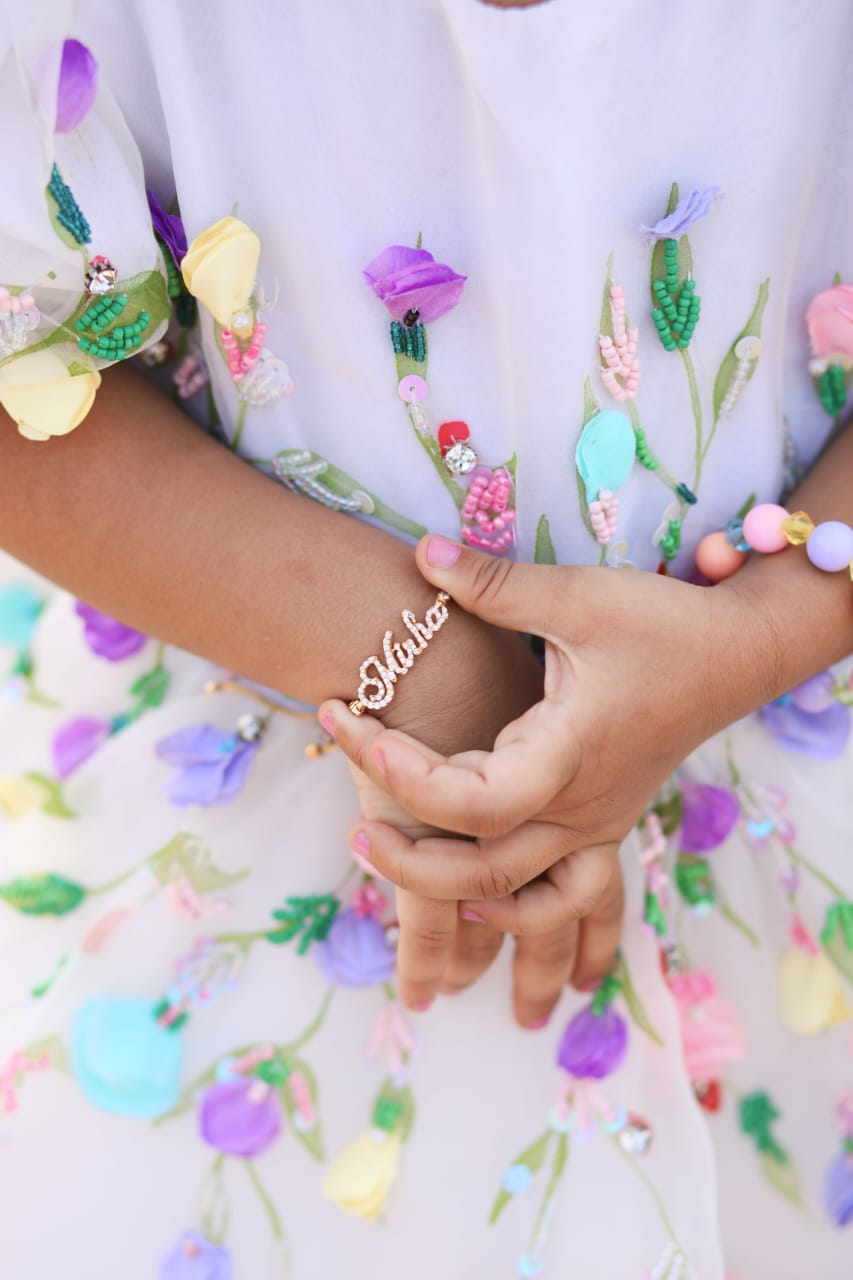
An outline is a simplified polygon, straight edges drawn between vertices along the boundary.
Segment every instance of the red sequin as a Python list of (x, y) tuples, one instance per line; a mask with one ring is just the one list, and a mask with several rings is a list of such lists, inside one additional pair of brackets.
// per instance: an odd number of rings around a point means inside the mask
[(470, 435), (470, 429), (464, 421), (452, 421), (443, 423), (439, 428), (437, 434), (437, 439), (443, 455), (456, 443), (469, 441)]

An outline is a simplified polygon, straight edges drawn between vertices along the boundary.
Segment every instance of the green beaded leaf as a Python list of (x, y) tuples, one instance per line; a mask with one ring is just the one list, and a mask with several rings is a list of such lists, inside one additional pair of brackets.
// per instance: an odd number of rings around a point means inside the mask
[(197, 836), (181, 832), (148, 858), (148, 866), (159, 883), (164, 886), (178, 879), (187, 879), (197, 893), (209, 893), (223, 889), (240, 881), (250, 874), (248, 869), (230, 873), (222, 870), (212, 862), (210, 852), (199, 840)]
[(144, 708), (157, 708), (165, 701), (170, 685), (170, 674), (164, 667), (159, 664), (139, 677), (131, 686), (129, 692), (131, 696), (137, 698)]
[(540, 518), (537, 527), (534, 557), (535, 564), (556, 565), (557, 561), (552, 539), (547, 515), (543, 514)]
[(759, 1152), (759, 1165), (763, 1176), (770, 1187), (798, 1208), (804, 1208), (803, 1196), (796, 1168), (785, 1153), (781, 1161), (771, 1152)]
[(43, 788), (45, 795), (40, 807), (43, 812), (52, 816), (72, 819), (76, 817), (75, 813), (64, 801), (60, 784), (49, 776), (35, 771), (30, 771), (23, 776)]
[[(744, 327), (734, 340), (729, 350), (721, 363), (715, 379), (713, 391), (713, 411), (715, 422), (719, 417), (722, 404), (736, 376), (739, 362), (735, 354), (735, 347), (745, 337), (761, 338), (762, 322), (764, 312), (769, 298), (770, 278), (766, 278), (760, 286), (754, 307)], [(752, 377), (758, 364), (758, 358), (750, 362), (745, 378), (747, 383)]]
[(168, 322), (171, 316), (171, 303), (168, 295), (166, 282), (160, 270), (151, 270), (116, 283), (115, 292), (127, 295), (129, 312), (134, 315), (141, 310), (147, 312), (150, 318), (146, 331), (146, 341), (160, 327)]
[(624, 999), (630, 1017), (635, 1026), (642, 1031), (657, 1044), (663, 1047), (665, 1043), (663, 1039), (653, 1026), (640, 996), (632, 981), (629, 969), (624, 955), (620, 953), (617, 968), (618, 977), (621, 984), (621, 993)]
[[(583, 420), (581, 428), (581, 434), (588, 423), (601, 411), (593, 393), (590, 379), (587, 377), (584, 382), (583, 393)], [(592, 538), (595, 539), (586, 499), (586, 483), (575, 462), (575, 472), (578, 494), (580, 514), (585, 527)], [(574, 462), (576, 455), (576, 448), (571, 456)]]
[[(539, 1172), (544, 1164), (553, 1134), (549, 1129), (518, 1155), (515, 1159), (510, 1162), (510, 1166), (521, 1165), (529, 1169), (532, 1174)], [(514, 1198), (512, 1194), (502, 1187), (498, 1193), (492, 1206), (488, 1220), (490, 1225), (495, 1224), (509, 1201)]]
[(272, 916), (281, 923), (264, 935), (269, 942), (279, 945), (298, 939), (297, 954), (305, 955), (314, 941), (324, 941), (340, 907), (340, 901), (332, 895), (316, 895), (312, 896), (288, 896), (285, 907), (273, 911)]
[(404, 1142), (408, 1139), (414, 1124), (416, 1115), (414, 1099), (411, 1090), (408, 1086), (396, 1087), (389, 1076), (382, 1084), (375, 1100), (374, 1107), (383, 1102), (396, 1106), (399, 1110), (394, 1132), (399, 1134)]
[(86, 890), (77, 883), (52, 873), (29, 877), (20, 877), (0, 885), (0, 897), (11, 907), (23, 914), (61, 916), (75, 909), (85, 897)]
[(290, 1076), (296, 1071), (300, 1073), (306, 1082), (311, 1100), (315, 1123), (310, 1129), (299, 1128), (301, 1122), (298, 1107), (287, 1080), (280, 1088), (280, 1097), (290, 1123), (291, 1131), (314, 1159), (322, 1162), (325, 1158), (324, 1142), (318, 1107), (319, 1091), (315, 1073), (305, 1060), (288, 1056), (285, 1063), (290, 1069)]
[(68, 228), (65, 227), (59, 219), (59, 205), (50, 187), (45, 187), (45, 195), (49, 219), (55, 233), (61, 242), (76, 253), (82, 252), (85, 262), (86, 254), (86, 246), (81, 245)]

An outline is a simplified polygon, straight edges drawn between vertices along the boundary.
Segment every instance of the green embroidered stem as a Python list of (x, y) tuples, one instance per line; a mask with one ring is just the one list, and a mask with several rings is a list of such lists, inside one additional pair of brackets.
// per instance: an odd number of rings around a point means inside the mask
[(234, 435), (229, 445), (231, 451), (236, 452), (239, 448), (245, 424), (247, 408), (247, 401), (241, 400), (237, 416)]
[(600, 551), (598, 564), (600, 568), (606, 564), (607, 546), (602, 546)]
[[(208, 430), (212, 432), (221, 425), (221, 420), (216, 406), (211, 383), (209, 380), (206, 387), (206, 396), (208, 423), (207, 422)], [(183, 330), (181, 336), (183, 338), (187, 331)]]
[(789, 844), (784, 844), (785, 851), (791, 860), (823, 884), (835, 897), (844, 900), (847, 896), (844, 890), (833, 880), (816, 866), (806, 857)]
[(87, 890), (87, 896), (91, 897), (105, 894), (112, 891), (135, 876), (148, 861), (147, 857), (127, 870), (106, 883)]
[(724, 918), (741, 932), (744, 937), (755, 947), (760, 947), (760, 939), (754, 931), (720, 894), (718, 889), (718, 904)]
[(458, 510), (461, 510), (466, 496), (466, 492), (451, 473), (447, 470), (438, 442), (432, 434), (424, 434), (413, 428), (414, 433), (429, 457), (438, 475)]
[(703, 453), (703, 416), (697, 378), (694, 365), (690, 353), (687, 349), (679, 349), (687, 378), (695, 431), (693, 491), (697, 492), (701, 477)]
[[(374, 509), (371, 515), (388, 526), (415, 539), (420, 539), (428, 532), (427, 528), (392, 509), (374, 494), (355, 482), (345, 473), (329, 462), (323, 478), (333, 492), (340, 492), (350, 497), (353, 490), (358, 489), (367, 494), (373, 504)], [(444, 467), (445, 475), (449, 476)]]
[(562, 1133), (559, 1135), (548, 1183), (531, 1232), (529, 1250), (532, 1254), (536, 1249), (538, 1240), (546, 1220), (547, 1213), (565, 1169), (569, 1151), (568, 1136)]
[(253, 1160), (246, 1160), (244, 1163), (249, 1180), (260, 1201), (268, 1220), (272, 1234), (281, 1250), (282, 1266), (282, 1273), (284, 1277), (289, 1278), (291, 1274), (291, 1253), (288, 1239), (280, 1216), (269, 1194), (260, 1179)]
[(286, 1051), (297, 1053), (320, 1031), (325, 1021), (335, 995), (335, 987), (329, 987), (317, 1013), (312, 1021), (299, 1036), (285, 1047)]
[(680, 1253), (684, 1254), (685, 1252), (679, 1240), (659, 1192), (649, 1177), (621, 1146), (616, 1135), (611, 1135), (612, 1144), (640, 1180), (644, 1184), (654, 1203), (663, 1226), (669, 1237)]

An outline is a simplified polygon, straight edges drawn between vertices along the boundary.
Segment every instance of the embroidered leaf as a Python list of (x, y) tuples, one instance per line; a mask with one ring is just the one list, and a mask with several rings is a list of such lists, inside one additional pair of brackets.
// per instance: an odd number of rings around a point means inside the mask
[[(584, 381), (583, 396), (583, 421), (581, 429), (581, 433), (588, 423), (600, 412), (600, 408), (593, 394), (590, 380), (588, 376)], [(595, 538), (587, 505), (586, 492), (586, 483), (575, 463), (575, 471), (578, 493), (580, 514), (587, 531), (594, 540)]]
[(557, 561), (550, 531), (548, 518), (544, 513), (540, 518), (538, 523), (535, 546), (534, 560), (536, 564), (556, 565)]
[(517, 467), (517, 454), (515, 451), (510, 459), (502, 466), (510, 475), (513, 485), (516, 485)]
[(0, 886), (0, 897), (21, 914), (61, 916), (73, 910), (83, 901), (86, 890), (77, 883), (51, 873), (29, 877), (20, 877)]
[[(549, 1129), (527, 1148), (523, 1151), (511, 1162), (511, 1166), (525, 1166), (533, 1175), (542, 1169), (552, 1137), (552, 1131)], [(489, 1223), (493, 1225), (497, 1220), (508, 1202), (513, 1198), (513, 1194), (502, 1187), (495, 1199), (489, 1217)]]
[(149, 338), (159, 327), (169, 321), (171, 314), (171, 305), (164, 276), (159, 269), (141, 273), (124, 281), (117, 281), (115, 293), (127, 295), (129, 307), (135, 311), (145, 311), (151, 317), (145, 333)]
[(47, 1058), (51, 1069), (69, 1074), (71, 1069), (67, 1051), (62, 1041), (54, 1034), (32, 1042), (25, 1047), (24, 1052), (27, 1057), (31, 1059)]
[[(650, 278), (650, 284), (653, 308), (657, 306), (657, 297), (654, 291), (654, 284), (655, 280), (663, 278), (665, 274), (665, 241), (657, 240), (654, 245), (651, 257)], [(679, 192), (678, 184), (674, 182), (671, 187), (666, 210), (666, 216), (672, 213), (678, 204)]]
[(372, 505), (372, 510), (365, 510), (365, 514), (371, 515), (382, 523), (408, 536), (418, 539), (424, 536), (427, 530), (424, 526), (399, 513), (384, 502), (348, 474), (328, 462), (323, 475), (323, 482), (332, 493), (351, 500), (354, 494), (360, 493), (366, 495)]
[(157, 708), (162, 704), (168, 692), (170, 681), (169, 672), (159, 664), (142, 675), (131, 685), (129, 692), (131, 696), (136, 697), (145, 708)]
[[(612, 252), (608, 257), (606, 265), (606, 271), (602, 302), (599, 330), (600, 335), (613, 338), (612, 316), (610, 290), (613, 283), (613, 264), (614, 256)], [(600, 354), (601, 366), (606, 368), (606, 362)]]
[(159, 883), (164, 886), (178, 879), (187, 879), (198, 893), (208, 893), (223, 889), (240, 881), (250, 874), (248, 869), (230, 873), (222, 870), (212, 862), (210, 852), (195, 835), (180, 832), (162, 848), (148, 858), (148, 866)]
[(583, 421), (582, 426), (586, 426), (600, 411), (600, 407), (593, 394), (590, 377), (587, 377), (584, 382), (583, 395), (584, 399), (583, 404)]
[[(305, 1060), (300, 1058), (287, 1058), (287, 1064), (290, 1068), (290, 1074), (280, 1089), (281, 1100), (289, 1119), (292, 1131), (313, 1158), (319, 1161), (325, 1160), (325, 1152), (322, 1130), (318, 1110), (319, 1091), (315, 1073)], [(310, 1099), (314, 1124), (307, 1125), (298, 1105), (293, 1078), (298, 1072), (297, 1079), (306, 1086)]]
[(779, 1160), (772, 1152), (767, 1151), (759, 1153), (759, 1163), (762, 1174), (770, 1187), (799, 1208), (804, 1208), (804, 1203), (798, 1175), (796, 1170), (786, 1153), (783, 1153), (783, 1160)]
[(665, 1042), (653, 1027), (644, 1005), (636, 989), (633, 984), (625, 957), (620, 953), (617, 969), (617, 975), (621, 985), (621, 991), (632, 1022), (655, 1042), (663, 1047)]
[(823, 943), (823, 948), (827, 956), (838, 971), (849, 983), (853, 986), (853, 951), (848, 948), (841, 933), (836, 933), (830, 940)]
[(42, 787), (45, 793), (45, 798), (40, 806), (43, 812), (53, 816), (72, 819), (76, 817), (75, 813), (64, 801), (60, 784), (48, 776), (39, 772), (29, 771), (24, 777)]
[(59, 205), (55, 196), (49, 187), (45, 187), (45, 194), (49, 219), (56, 235), (66, 246), (76, 252), (81, 252), (81, 243), (59, 219)]
[(394, 1083), (390, 1077), (383, 1082), (376, 1099), (375, 1109), (384, 1104), (395, 1111), (395, 1122), (393, 1126), (393, 1131), (399, 1134), (403, 1141), (407, 1140), (414, 1125), (416, 1113), (414, 1099), (410, 1088), (406, 1086), (398, 1087)]
[[(744, 327), (735, 339), (720, 366), (715, 379), (713, 391), (713, 411), (715, 420), (719, 418), (722, 405), (730, 389), (737, 378), (740, 361), (735, 354), (735, 348), (745, 337), (761, 338), (762, 320), (769, 296), (770, 279), (768, 277), (760, 286), (754, 307)], [(748, 362), (748, 367), (743, 370), (743, 386), (751, 379), (758, 364), (758, 356)]]

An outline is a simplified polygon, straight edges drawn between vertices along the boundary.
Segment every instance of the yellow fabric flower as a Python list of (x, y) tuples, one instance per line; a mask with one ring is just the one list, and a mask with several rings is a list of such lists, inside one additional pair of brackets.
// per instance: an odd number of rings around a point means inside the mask
[(844, 995), (834, 966), (822, 952), (812, 955), (798, 948), (789, 952), (781, 963), (779, 977), (783, 1020), (790, 1029), (800, 1035), (813, 1035), (845, 1021), (853, 1016), (853, 1012)]
[(367, 1131), (338, 1155), (330, 1167), (323, 1184), (323, 1194), (347, 1213), (369, 1220), (376, 1220), (383, 1211), (388, 1193), (398, 1171), (403, 1139), (397, 1134), (388, 1134), (380, 1129)]
[(48, 793), (44, 786), (33, 779), (25, 777), (4, 776), (0, 778), (0, 809), (11, 818), (19, 818), (32, 810), (42, 807)]
[[(233, 316), (247, 310), (254, 287), (260, 253), (259, 237), (241, 220), (229, 216), (213, 224), (193, 240), (182, 262), (182, 273), (187, 289), (209, 310), (220, 325), (231, 328), (234, 324)], [(239, 321), (234, 331), (239, 332)]]
[(14, 360), (4, 371), (0, 383), (0, 403), (17, 425), (20, 433), (29, 439), (42, 441), (69, 433), (82, 422), (90, 410), (101, 382), (101, 374), (95, 370), (71, 376), (61, 359), (50, 348)]

